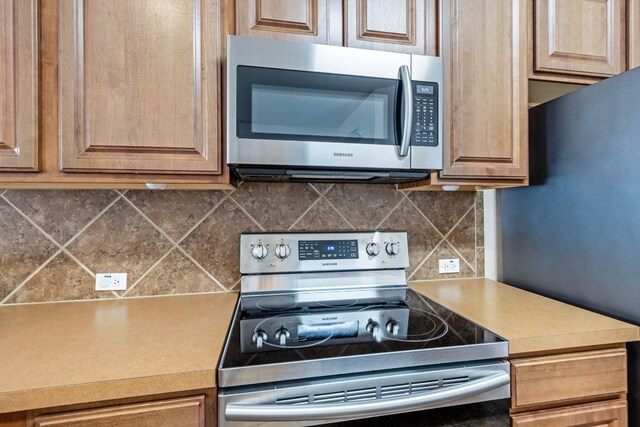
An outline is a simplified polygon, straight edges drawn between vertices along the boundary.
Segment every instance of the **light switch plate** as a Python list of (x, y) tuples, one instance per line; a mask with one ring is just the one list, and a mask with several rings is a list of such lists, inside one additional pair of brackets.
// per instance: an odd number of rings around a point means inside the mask
[(453, 259), (439, 259), (439, 273), (443, 274), (456, 273), (460, 273), (459, 258)]
[(96, 274), (96, 281), (95, 290), (98, 291), (127, 290), (127, 273), (108, 273), (106, 274)]

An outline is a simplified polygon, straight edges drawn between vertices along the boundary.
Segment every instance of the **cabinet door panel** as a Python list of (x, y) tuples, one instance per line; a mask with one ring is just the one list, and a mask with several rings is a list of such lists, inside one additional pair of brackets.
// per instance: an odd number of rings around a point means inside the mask
[(345, 20), (346, 30), (346, 45), (352, 47), (391, 51), (415, 54), (437, 55), (437, 13), (435, 0), (347, 0), (347, 16)]
[(442, 55), (444, 59), (445, 99), (445, 127), (444, 168), (440, 175), (444, 178), (490, 178), (525, 179), (528, 174), (528, 160), (527, 143), (528, 137), (526, 27), (526, 0), (453, 0), (442, 2), (443, 29), (442, 34)]
[(244, 0), (237, 3), (237, 34), (245, 36), (321, 44), (342, 44), (342, 19), (340, 2), (335, 0)]
[(640, 66), (640, 2), (636, 1), (630, 1), (628, 4), (628, 20), (627, 20), (629, 40), (628, 41), (628, 69), (631, 69)]
[(625, 0), (535, 0), (535, 71), (587, 76), (610, 76), (623, 72), (625, 68)]
[(37, 0), (3, 0), (0, 4), (0, 171), (38, 171), (38, 73), (37, 50)]
[(204, 427), (205, 423), (204, 408), (205, 396), (195, 396), (193, 397), (153, 402), (137, 404), (116, 406), (92, 410), (79, 411), (36, 417), (34, 427), (150, 427)]
[(579, 405), (552, 410), (544, 410), (521, 414), (512, 416), (512, 425), (515, 427), (554, 427), (558, 426), (569, 427), (627, 427), (628, 423), (627, 408), (626, 400), (614, 400), (607, 402)]
[(214, 0), (185, 0), (166, 2), (151, 0), (61, 0), (59, 4), (59, 144), (62, 171), (150, 172), (155, 173), (220, 173), (220, 161), (217, 45), (217, 8)]

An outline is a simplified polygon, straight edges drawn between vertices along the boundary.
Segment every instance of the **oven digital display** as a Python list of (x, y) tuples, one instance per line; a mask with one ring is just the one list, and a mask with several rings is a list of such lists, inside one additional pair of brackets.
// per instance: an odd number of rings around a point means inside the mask
[(354, 338), (358, 336), (359, 326), (359, 321), (349, 321), (347, 322), (321, 323), (317, 324), (302, 324), (298, 325), (298, 341), (315, 340), (320, 340), (330, 338)]
[(352, 240), (320, 241), (316, 240), (312, 241), (298, 241), (298, 248), (299, 260), (312, 260), (345, 259), (358, 259), (358, 240)]

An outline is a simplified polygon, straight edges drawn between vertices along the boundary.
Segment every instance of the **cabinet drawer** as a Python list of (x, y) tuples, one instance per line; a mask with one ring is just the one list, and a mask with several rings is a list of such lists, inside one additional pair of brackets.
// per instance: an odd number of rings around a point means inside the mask
[(565, 402), (577, 399), (617, 394), (626, 392), (627, 388), (626, 363), (626, 349), (611, 349), (558, 355), (518, 359), (511, 362), (512, 385), (512, 409), (535, 405), (558, 402)]
[(205, 427), (204, 410), (205, 396), (194, 396), (192, 397), (109, 407), (91, 410), (87, 410), (40, 416), (35, 419), (34, 427), (127, 427), (131, 426), (142, 427)]
[(512, 427), (556, 427), (560, 426), (569, 427), (583, 427), (587, 426), (602, 427), (625, 427), (628, 425), (627, 414), (627, 405), (625, 400), (615, 400), (611, 401), (595, 403), (591, 404), (579, 405), (553, 410), (545, 410), (516, 415), (512, 416)]

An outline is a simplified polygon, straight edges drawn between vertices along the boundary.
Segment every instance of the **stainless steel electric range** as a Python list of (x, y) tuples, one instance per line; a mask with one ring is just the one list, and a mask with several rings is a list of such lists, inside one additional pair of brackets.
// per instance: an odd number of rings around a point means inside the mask
[(218, 420), (220, 426), (285, 425), (312, 425), (505, 398), (510, 396), (508, 363), (503, 360), (508, 354), (507, 341), (409, 289), (404, 268), (409, 266), (407, 237), (405, 232), (348, 232), (344, 233), (272, 233), (242, 234), (240, 247), (241, 293), (218, 371)]

